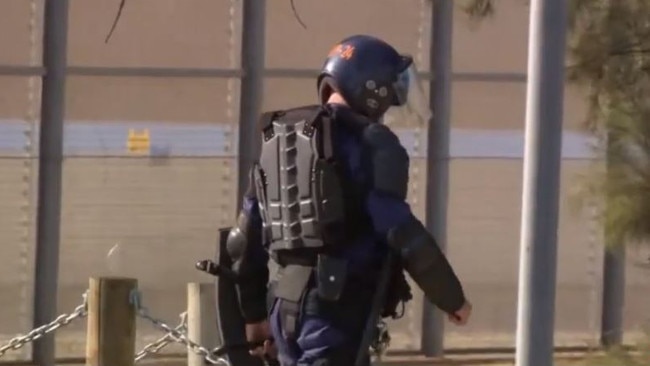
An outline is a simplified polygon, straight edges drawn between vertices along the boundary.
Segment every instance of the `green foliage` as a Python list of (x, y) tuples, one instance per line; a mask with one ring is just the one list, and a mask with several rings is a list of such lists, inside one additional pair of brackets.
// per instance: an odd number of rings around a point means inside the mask
[(607, 134), (599, 137), (603, 140), (596, 148), (609, 163), (606, 169), (602, 166), (596, 166), (581, 179), (581, 190), (578, 196), (578, 204), (582, 207), (597, 200), (598, 207), (607, 207), (600, 211), (600, 217), (606, 236), (606, 242), (610, 245), (618, 243), (643, 242), (650, 237), (650, 166), (650, 123), (638, 123), (639, 120), (650, 121), (650, 106), (635, 106), (628, 102), (621, 102), (614, 105), (608, 105), (599, 112), (599, 119), (606, 128)]
[(650, 351), (647, 350), (650, 343), (642, 342), (637, 346), (635, 350), (631, 350), (618, 347), (610, 350), (603, 355), (594, 355), (588, 356), (586, 360), (574, 366), (650, 366)]
[(493, 15), (495, 11), (494, 2), (491, 0), (470, 0), (461, 5), (465, 13), (469, 16), (471, 20), (479, 21), (485, 18)]
[(581, 366), (650, 366), (650, 362), (643, 359), (639, 356), (630, 352), (622, 350), (613, 350), (603, 356), (596, 356), (588, 358), (584, 363), (577, 364)]
[(588, 352), (583, 359), (567, 361), (558, 360), (554, 363), (558, 366), (650, 366), (650, 334), (646, 330), (640, 339), (634, 343), (634, 347), (613, 347), (607, 350), (603, 350), (598, 347)]
[(627, 114), (636, 112), (633, 108), (639, 99), (646, 99), (650, 90), (648, 82), (648, 67), (650, 63), (650, 4), (647, 0), (572, 0), (570, 23), (572, 31), (568, 49), (571, 63), (568, 69), (569, 80), (580, 85), (589, 93), (590, 108), (589, 125), (607, 124), (609, 118), (607, 109), (631, 99), (632, 105), (623, 107)]
[[(650, 0), (568, 0), (569, 12), (569, 26), (567, 79), (584, 90), (588, 98), (589, 108), (585, 128), (597, 136), (599, 144), (594, 148), (607, 162), (606, 170), (601, 166), (595, 166), (584, 179), (577, 202), (583, 204), (597, 202), (603, 210), (600, 215), (606, 234), (606, 242), (611, 245), (629, 242), (644, 242), (650, 239)], [(496, 10), (494, 0), (470, 0), (463, 6), (470, 19), (477, 21), (494, 15)]]

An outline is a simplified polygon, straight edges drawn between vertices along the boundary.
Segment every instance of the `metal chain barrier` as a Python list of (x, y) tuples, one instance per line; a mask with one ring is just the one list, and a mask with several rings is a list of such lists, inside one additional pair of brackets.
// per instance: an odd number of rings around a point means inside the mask
[(131, 297), (131, 301), (135, 307), (138, 316), (149, 321), (157, 328), (166, 334), (157, 341), (146, 346), (142, 351), (138, 352), (138, 356), (136, 356), (136, 362), (150, 354), (155, 353), (167, 345), (172, 342), (178, 343), (187, 346), (189, 350), (201, 356), (209, 363), (215, 365), (231, 366), (229, 362), (223, 358), (215, 358), (210, 350), (189, 339), (184, 332), (186, 320), (185, 316), (182, 316), (181, 324), (174, 328), (167, 324), (163, 321), (152, 316), (147, 308), (142, 305), (141, 296), (140, 292), (134, 291)]
[[(135, 359), (136, 363), (150, 355), (157, 354), (161, 350), (168, 345), (172, 343), (179, 343), (172, 333), (167, 333), (162, 337), (155, 341), (146, 345), (143, 349), (136, 354)], [(185, 312), (180, 315), (181, 319), (181, 323), (174, 328), (175, 331), (185, 334), (187, 333), (187, 313)]]
[(386, 353), (390, 345), (391, 339), (389, 332), (388, 326), (386, 322), (382, 320), (380, 320), (377, 325), (376, 334), (375, 338), (370, 346), (370, 354), (378, 360), (381, 360)]
[[(187, 313), (180, 314), (181, 319), (180, 323), (175, 327), (171, 327), (163, 321), (150, 315), (149, 310), (142, 305), (141, 298), (139, 292), (134, 292), (131, 296), (131, 301), (135, 307), (138, 316), (149, 321), (157, 328), (165, 332), (165, 335), (157, 340), (147, 345), (135, 355), (135, 362), (138, 362), (150, 355), (155, 354), (171, 343), (177, 343), (182, 344), (188, 347), (190, 351), (202, 356), (210, 364), (217, 365), (230, 366), (230, 364), (225, 358), (215, 358), (211, 351), (191, 340), (187, 336)], [(68, 325), (75, 320), (81, 318), (85, 318), (87, 314), (87, 294), (83, 293), (83, 303), (76, 307), (73, 312), (61, 314), (53, 321), (32, 330), (26, 334), (18, 336), (10, 340), (7, 344), (0, 346), (0, 358), (9, 351), (14, 350), (18, 350), (50, 333)]]
[(75, 308), (73, 312), (69, 314), (61, 314), (56, 319), (49, 323), (34, 329), (25, 335), (18, 336), (12, 339), (6, 344), (0, 347), (0, 359), (7, 352), (11, 350), (17, 350), (32, 342), (41, 338), (44, 336), (70, 324), (74, 319), (83, 318), (87, 315), (87, 297), (85, 293), (83, 296), (83, 303)]

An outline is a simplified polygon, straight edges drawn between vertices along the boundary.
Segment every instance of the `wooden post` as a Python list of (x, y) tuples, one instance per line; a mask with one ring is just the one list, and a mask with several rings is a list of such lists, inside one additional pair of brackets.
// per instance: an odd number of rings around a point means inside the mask
[(134, 366), (136, 330), (136, 308), (131, 302), (131, 295), (137, 288), (137, 279), (123, 278), (100, 277), (90, 279), (88, 299), (86, 366)]
[[(216, 316), (215, 293), (215, 289), (214, 284), (204, 283), (189, 283), (187, 289), (187, 324), (188, 338), (193, 341), (208, 349), (214, 349), (218, 344), (218, 333)], [(187, 355), (188, 366), (205, 366), (206, 362), (202, 356), (196, 354), (188, 348), (188, 357)]]

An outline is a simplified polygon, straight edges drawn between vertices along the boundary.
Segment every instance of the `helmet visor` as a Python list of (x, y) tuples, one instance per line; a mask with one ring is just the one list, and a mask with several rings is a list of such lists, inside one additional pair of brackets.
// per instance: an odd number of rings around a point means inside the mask
[(395, 93), (395, 99), (392, 106), (388, 109), (383, 120), (387, 123), (402, 125), (423, 124), (427, 124), (432, 115), (429, 106), (428, 99), (424, 93), (421, 80), (419, 79), (417, 69), (414, 63), (410, 62), (406, 68), (400, 73), (397, 79), (393, 84), (393, 88)]

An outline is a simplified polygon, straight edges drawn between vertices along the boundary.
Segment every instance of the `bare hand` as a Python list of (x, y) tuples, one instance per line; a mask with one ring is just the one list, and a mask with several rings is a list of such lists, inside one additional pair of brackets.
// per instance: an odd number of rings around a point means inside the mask
[(270, 326), (268, 320), (266, 320), (258, 323), (246, 324), (245, 328), (247, 341), (255, 343), (259, 342), (263, 342), (263, 344), (250, 350), (250, 354), (263, 359), (266, 358), (277, 359), (277, 351), (272, 340), (271, 341), (272, 336), (270, 330)]
[(472, 305), (467, 300), (461, 308), (454, 313), (448, 315), (449, 320), (456, 325), (461, 326), (465, 325), (468, 321), (471, 315), (472, 309)]

